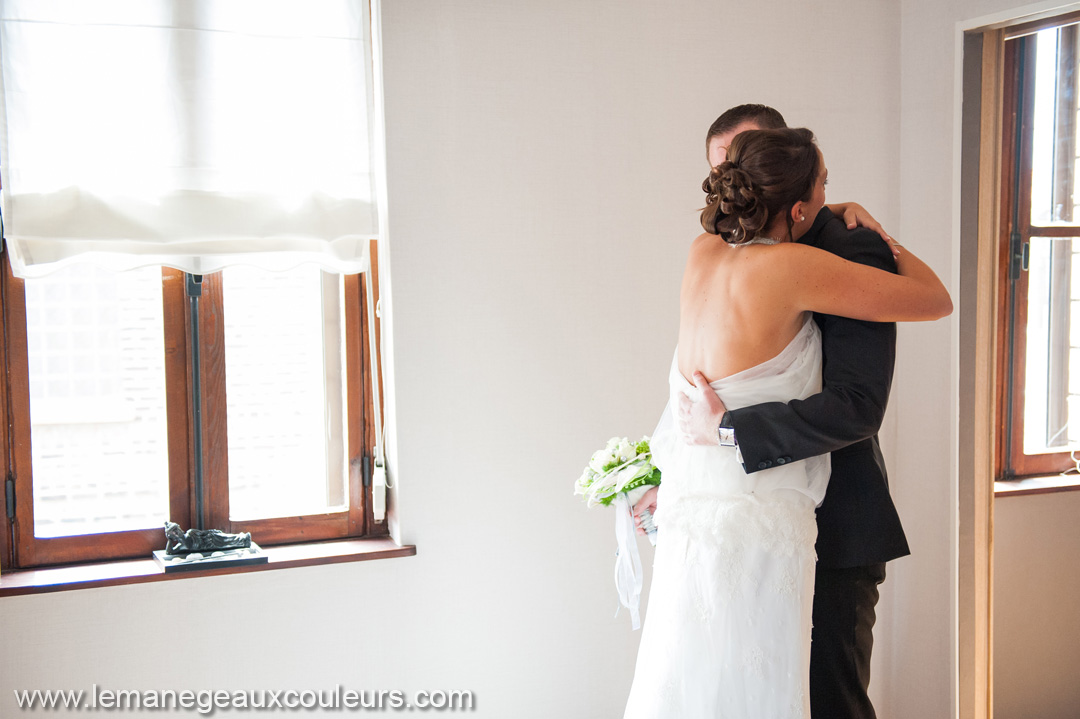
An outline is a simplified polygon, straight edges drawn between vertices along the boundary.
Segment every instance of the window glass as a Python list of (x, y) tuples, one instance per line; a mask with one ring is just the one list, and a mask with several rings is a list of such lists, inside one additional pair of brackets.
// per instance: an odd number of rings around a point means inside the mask
[(272, 273), (254, 268), (236, 267), (223, 271), (230, 520), (246, 520), (340, 511), (347, 505), (346, 478), (343, 318), (342, 276), (325, 273), (314, 267), (301, 267), (285, 273)]
[(1075, 239), (1033, 237), (1030, 241), (1028, 280), (1026, 352), (1026, 375), (1024, 381), (1024, 453), (1033, 454), (1068, 450), (1080, 444), (1080, 263), (1080, 246)]
[(72, 266), (43, 278), (25, 281), (35, 537), (54, 537), (158, 527), (168, 518), (168, 465), (161, 270), (155, 267), (116, 274), (84, 266)]
[(1080, 194), (1076, 185), (1077, 131), (1078, 96), (1080, 77), (1078, 70), (1078, 24), (1040, 31), (1030, 40), (1036, 42), (1033, 133), (1032, 140), (1032, 184), (1031, 223), (1036, 226), (1080, 221), (1080, 209), (1077, 204)]

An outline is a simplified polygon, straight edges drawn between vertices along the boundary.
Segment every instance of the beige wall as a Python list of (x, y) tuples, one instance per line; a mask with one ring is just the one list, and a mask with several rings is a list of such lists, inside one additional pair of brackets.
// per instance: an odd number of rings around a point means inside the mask
[(1076, 611), (1080, 591), (1080, 525), (1080, 491), (1055, 494), (999, 498), (995, 506), (995, 661), (995, 719), (1074, 719), (1080, 712), (1080, 684), (1077, 679), (1080, 662), (1080, 616)]
[[(944, 276), (951, 277), (953, 37), (957, 20), (998, 8), (950, 0), (837, 0), (810, 8), (797, 0), (763, 3), (726, 2), (390, 0), (384, 10), (394, 350), (395, 461), (403, 539), (419, 546), (416, 558), (0, 600), (0, 715), (12, 688), (154, 687), (463, 689), (476, 691), (479, 715), (500, 718), (618, 717), (630, 681), (638, 635), (630, 632), (625, 614), (613, 620), (612, 517), (584, 509), (570, 488), (590, 452), (611, 435), (650, 432), (664, 402), (666, 369), (674, 346), (677, 286), (687, 243), (697, 231), (704, 129), (729, 104), (769, 102), (817, 132), (830, 167), (830, 197), (859, 199)], [(915, 554), (892, 564), (879, 609), (873, 690), (883, 718), (951, 715), (952, 553), (956, 509), (952, 489), (950, 326), (943, 322), (904, 328), (885, 443), (898, 502)], [(236, 661), (226, 675), (206, 655), (216, 652)]]

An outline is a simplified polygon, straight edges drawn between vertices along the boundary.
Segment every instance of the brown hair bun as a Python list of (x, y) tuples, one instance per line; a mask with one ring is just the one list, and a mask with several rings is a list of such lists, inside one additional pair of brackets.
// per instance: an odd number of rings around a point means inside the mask
[(706, 194), (706, 206), (701, 213), (701, 223), (706, 232), (719, 235), (729, 244), (742, 244), (758, 236), (781, 214), (786, 214), (789, 232), (792, 226), (789, 210), (796, 202), (809, 200), (820, 169), (820, 160), (812, 132), (804, 128), (794, 129), (783, 128), (770, 130), (756, 130), (739, 133), (728, 148), (728, 160), (714, 168), (702, 186)]

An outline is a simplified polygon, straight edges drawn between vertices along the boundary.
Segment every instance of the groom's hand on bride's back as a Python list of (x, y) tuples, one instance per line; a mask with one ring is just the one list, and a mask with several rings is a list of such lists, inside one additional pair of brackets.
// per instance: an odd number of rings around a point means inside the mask
[(684, 393), (679, 397), (678, 419), (680, 431), (685, 442), (692, 445), (719, 445), (718, 429), (726, 408), (719, 397), (701, 372), (693, 372), (693, 382), (702, 394), (701, 399), (695, 401)]

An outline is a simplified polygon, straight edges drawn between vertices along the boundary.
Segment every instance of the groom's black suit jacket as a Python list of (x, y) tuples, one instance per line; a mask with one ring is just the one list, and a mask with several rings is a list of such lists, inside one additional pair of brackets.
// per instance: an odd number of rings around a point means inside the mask
[[(729, 411), (747, 473), (831, 452), (831, 476), (825, 498), (817, 511), (818, 529), (817, 550), (819, 567), (839, 569), (881, 563), (911, 553), (889, 492), (886, 471), (877, 436), (885, 410), (893, 374), (896, 332), (895, 324), (869, 322), (816, 313), (814, 317), (821, 331), (823, 356), (823, 391), (804, 400), (766, 403)], [(896, 272), (895, 261), (885, 242), (874, 232), (863, 229), (849, 230), (824, 207), (809, 230), (799, 241), (831, 252), (849, 260)]]

